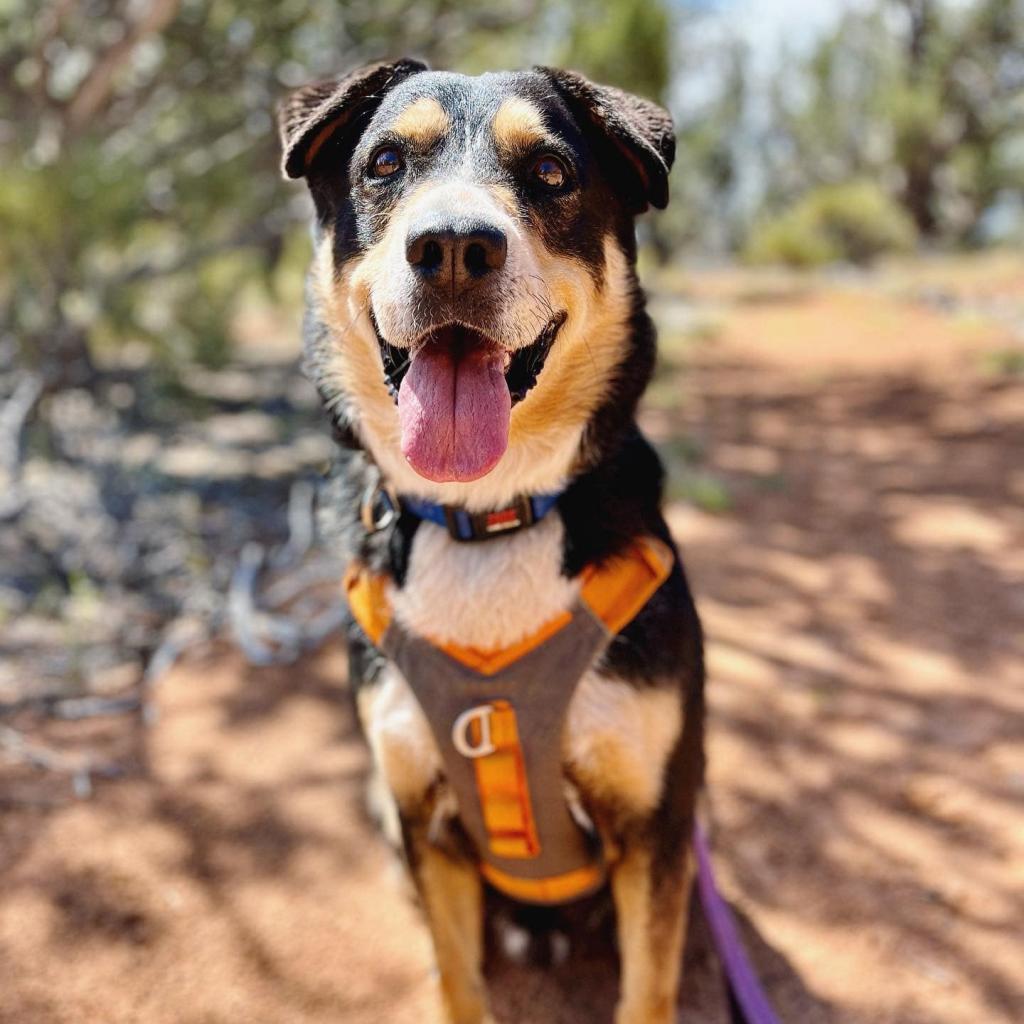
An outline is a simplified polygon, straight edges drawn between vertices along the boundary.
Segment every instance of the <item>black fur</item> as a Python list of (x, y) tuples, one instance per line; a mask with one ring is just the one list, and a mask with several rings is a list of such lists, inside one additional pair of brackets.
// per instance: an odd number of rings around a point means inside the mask
[[(359, 195), (359, 169), (388, 136), (388, 125), (395, 112), (420, 96), (433, 96), (469, 121), (491, 116), (508, 94), (522, 95), (543, 108), (547, 123), (563, 138), (581, 181), (571, 209), (543, 204), (533, 220), (551, 249), (567, 251), (599, 272), (603, 268), (602, 239), (611, 232), (632, 264), (635, 257), (634, 219), (637, 187), (656, 205), (664, 205), (662, 177), (672, 159), (672, 138), (650, 105), (570, 74), (541, 68), (534, 72), (485, 76), (487, 87), (470, 92), (462, 76), (423, 73), (422, 64), (378, 65), (372, 76), (345, 76), (332, 93), (319, 86), (312, 109), (322, 111), (321, 122), (309, 114), (282, 128), (290, 173), (296, 172), (294, 149), (343, 108), (346, 94), (357, 109), (358, 119), (349, 117), (321, 148), (311, 166), (303, 169), (313, 190), (321, 223), (331, 219), (335, 229), (335, 260), (339, 266), (361, 254), (379, 236), (388, 206), (396, 201), (395, 191), (371, 187)], [(586, 428), (574, 478), (557, 505), (567, 528), (563, 570), (570, 577), (620, 551), (640, 534), (651, 534), (673, 544), (660, 510), (663, 472), (658, 457), (636, 427), (636, 407), (654, 369), (655, 333), (634, 275), (629, 340), (604, 402)], [(610, 648), (604, 661), (607, 671), (642, 686), (682, 674), (690, 697), (699, 692), (703, 675), (700, 627), (680, 561), (670, 579)], [(377, 471), (361, 447), (357, 425), (346, 421), (341, 404), (332, 404), (332, 423), (342, 449), (323, 496), (326, 523), (347, 558), (357, 558), (403, 583), (417, 520), (405, 514), (383, 532), (367, 534), (359, 515), (364, 492), (377, 478)], [(327, 343), (329, 329), (318, 320), (310, 303), (305, 324), (306, 350), (313, 356)], [(318, 376), (314, 357), (307, 366), (325, 401), (336, 397)], [(442, 151), (432, 156), (431, 173), (444, 173), (443, 161), (456, 159)], [(601, 118), (613, 118), (615, 131), (601, 138)], [(385, 80), (391, 87), (365, 94), (366, 84)], [(361, 125), (362, 135), (353, 139), (352, 123)], [(524, 211), (530, 213), (530, 197), (523, 194)], [(497, 165), (483, 175), (502, 174)], [(631, 160), (621, 154), (629, 146)], [(450, 152), (459, 153), (457, 139)]]
[[(557, 504), (565, 529), (562, 571), (571, 578), (621, 552), (640, 535), (654, 535), (676, 550), (661, 511), (664, 469), (636, 423), (637, 406), (654, 368), (655, 335), (635, 273), (634, 215), (648, 205), (665, 206), (674, 145), (670, 120), (658, 107), (615, 90), (593, 85), (575, 74), (548, 70), (467, 78), (425, 73), (415, 64), (401, 63), (374, 69), (369, 92), (365, 74), (339, 80), (333, 92), (323, 86), (283, 125), (288, 173), (307, 175), (316, 206), (318, 226), (333, 230), (335, 266), (339, 271), (381, 237), (389, 211), (405, 191), (427, 176), (442, 179), (464, 152), (462, 133), (494, 113), (509, 94), (530, 99), (544, 111), (545, 127), (555, 132), (574, 180), (569, 190), (542, 195), (523, 183), (523, 174), (482, 147), (476, 179), (513, 190), (522, 221), (539, 234), (550, 251), (567, 254), (586, 265), (600, 288), (604, 280), (604, 242), (614, 237), (630, 266), (631, 308), (627, 340), (603, 402), (587, 424), (568, 485)], [(655, 938), (680, 919), (683, 890), (679, 884), (704, 769), (703, 651), (701, 628), (678, 553), (669, 579), (607, 649), (598, 670), (638, 688), (676, 686), (683, 712), (683, 729), (668, 759), (660, 801), (652, 814), (601, 804), (583, 793), (589, 811), (623, 849), (636, 845), (651, 850), (652, 927)], [(360, 441), (359, 424), (346, 419), (345, 406), (319, 368), (332, 336), (310, 305), (305, 325), (308, 370), (330, 410), (340, 452), (322, 495), (323, 522), (345, 559), (357, 559), (403, 586), (419, 521), (404, 512), (383, 530), (367, 531), (359, 515), (364, 495), (378, 483), (379, 473)], [(405, 175), (391, 183), (370, 181), (364, 170), (379, 146), (390, 144), (389, 126), (395, 115), (418, 96), (434, 96), (451, 116), (453, 138), (432, 152), (409, 152)], [(351, 686), (374, 681), (384, 661), (355, 622), (348, 629)], [(432, 797), (421, 808), (402, 812), (405, 845), (415, 876), (424, 838), (423, 821)], [(305, 159), (309, 144), (338, 116), (343, 122), (311, 160)], [(451, 841), (453, 850), (465, 844), (456, 821)]]

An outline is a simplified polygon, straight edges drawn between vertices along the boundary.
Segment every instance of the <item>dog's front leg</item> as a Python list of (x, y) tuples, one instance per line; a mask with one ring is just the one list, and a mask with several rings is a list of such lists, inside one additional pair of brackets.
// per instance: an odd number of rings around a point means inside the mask
[(621, 855), (611, 867), (611, 884), (616, 911), (620, 956), (620, 996), (614, 1024), (669, 1024), (677, 1019), (677, 998), (686, 924), (693, 877), (693, 858), (679, 835), (668, 836), (647, 828), (639, 828), (618, 838)]
[(491, 1024), (482, 972), (483, 920), (481, 879), (477, 867), (454, 851), (450, 852), (431, 842), (425, 824), (402, 818), (403, 839), (411, 871), (424, 908), (434, 945), (444, 1006), (449, 1024)]

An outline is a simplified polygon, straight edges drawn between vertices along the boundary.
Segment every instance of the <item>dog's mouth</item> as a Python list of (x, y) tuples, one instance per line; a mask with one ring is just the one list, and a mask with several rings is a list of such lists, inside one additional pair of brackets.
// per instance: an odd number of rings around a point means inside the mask
[[(555, 315), (539, 334), (534, 342), (507, 355), (505, 375), (513, 406), (521, 402), (536, 384), (555, 339), (566, 318), (565, 312)], [(371, 319), (383, 360), (385, 384), (393, 399), (397, 402), (402, 382), (411, 365), (410, 349), (391, 345), (382, 335), (372, 311)], [(498, 347), (496, 343), (473, 328), (453, 322), (427, 332), (413, 347), (413, 351), (430, 338), (449, 332), (454, 336), (461, 335), (459, 341), (463, 344)]]
[(566, 314), (561, 312), (550, 320), (532, 344), (510, 353), (482, 332), (461, 323), (449, 323), (429, 330), (408, 349), (390, 345), (382, 336), (375, 319), (371, 317), (381, 351), (387, 387), (398, 404), (402, 452), (414, 470), (422, 476), (436, 482), (476, 480), (492, 470), (507, 449), (511, 406), (523, 400), (536, 384)]

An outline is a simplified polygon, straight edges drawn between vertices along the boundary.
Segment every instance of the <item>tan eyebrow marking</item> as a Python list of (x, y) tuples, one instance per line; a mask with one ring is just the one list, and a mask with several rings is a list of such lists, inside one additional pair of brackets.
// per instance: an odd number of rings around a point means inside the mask
[(451, 124), (450, 117), (438, 101), (430, 97), (420, 97), (404, 109), (398, 116), (393, 125), (394, 131), (418, 145), (429, 146), (449, 131)]
[(513, 152), (523, 149), (543, 139), (548, 135), (542, 112), (531, 102), (520, 97), (513, 97), (504, 101), (496, 113), (492, 123), (492, 129), (498, 148), (506, 152)]

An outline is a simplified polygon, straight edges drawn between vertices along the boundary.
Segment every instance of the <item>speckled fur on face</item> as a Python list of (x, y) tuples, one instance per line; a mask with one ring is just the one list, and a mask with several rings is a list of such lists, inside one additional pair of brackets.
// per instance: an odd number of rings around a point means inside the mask
[[(414, 76), (385, 96), (345, 163), (320, 164), (311, 184), (320, 209), (317, 249), (311, 292), (315, 310), (326, 328), (307, 357), (326, 401), (344, 409), (362, 439), (397, 486), (416, 489), (446, 501), (488, 506), (528, 489), (552, 489), (569, 474), (579, 454), (586, 425), (606, 397), (629, 346), (629, 317), (636, 284), (632, 266), (632, 222), (622, 209), (574, 118), (549, 84), (535, 74), (484, 75), (477, 79), (434, 73)], [(534, 390), (512, 412), (509, 449), (489, 476), (471, 488), (458, 483), (432, 485), (413, 475), (398, 452), (399, 423), (393, 400), (386, 387), (377, 334), (398, 349), (409, 347), (429, 328), (453, 320), (472, 325), (511, 352), (532, 344), (555, 317), (566, 317)], [(451, 301), (426, 293), (404, 256), (411, 224), (439, 209), (499, 226), (508, 239), (508, 261), (493, 281)], [(531, 185), (527, 170), (540, 153), (556, 153), (572, 176), (567, 188), (556, 192)], [(400, 150), (405, 165), (395, 180), (369, 178), (366, 167), (384, 145)]]

